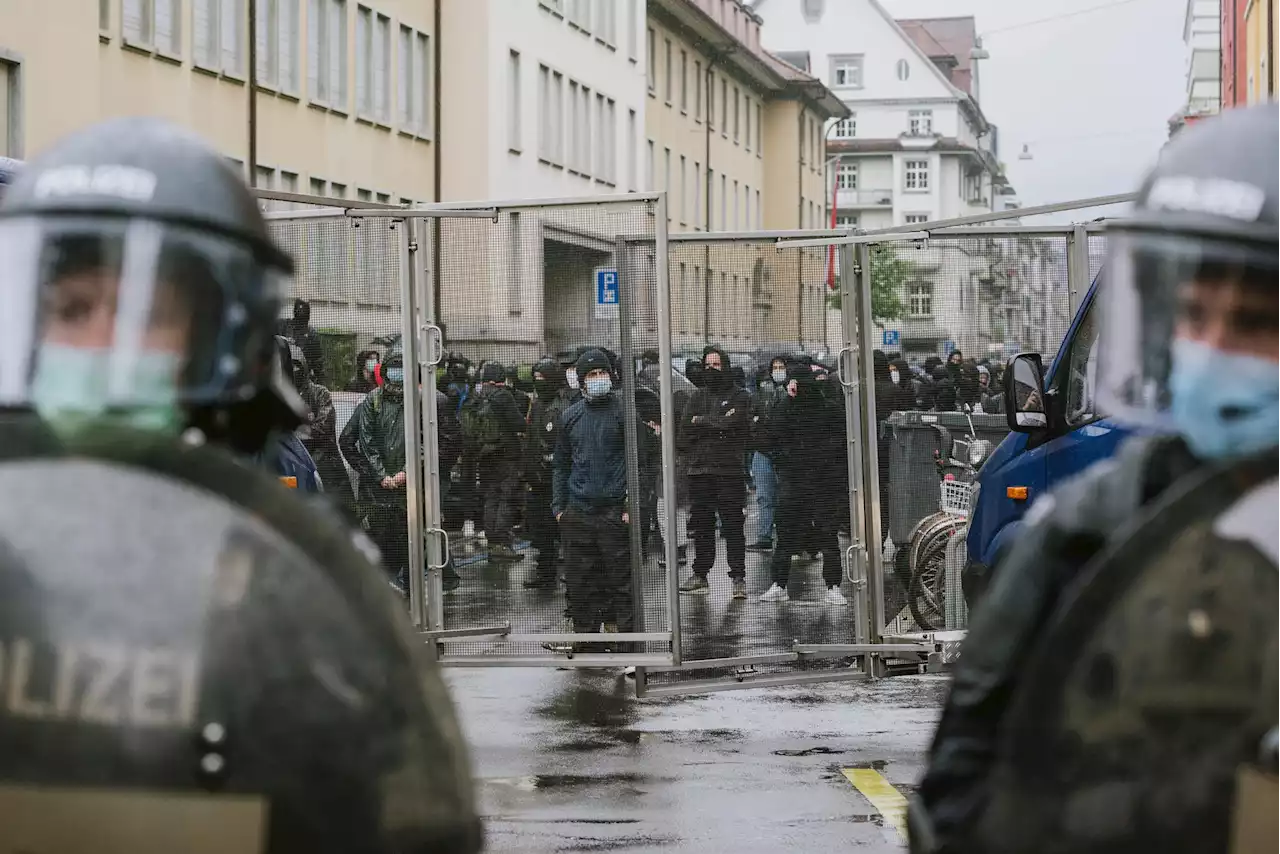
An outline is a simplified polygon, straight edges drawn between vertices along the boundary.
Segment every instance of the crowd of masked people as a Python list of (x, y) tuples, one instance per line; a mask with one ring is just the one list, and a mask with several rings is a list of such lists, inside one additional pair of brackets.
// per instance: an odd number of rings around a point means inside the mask
[[(518, 540), (529, 541), (532, 563), (522, 585), (534, 590), (566, 589), (566, 616), (578, 632), (628, 631), (633, 623), (630, 525), (639, 524), (641, 549), (665, 565), (665, 539), (674, 533), (679, 563), (691, 569), (679, 589), (684, 596), (711, 593), (713, 567), (723, 560), (731, 600), (747, 599), (746, 556), (749, 551), (770, 555), (769, 587), (757, 592), (760, 602), (788, 602), (792, 562), (805, 554), (821, 560), (826, 604), (844, 605), (839, 533), (848, 528), (845, 412), (842, 392), (829, 367), (807, 355), (779, 355), (747, 373), (717, 345), (686, 361), (675, 395), (677, 532), (668, 532), (661, 468), (658, 354), (648, 350), (634, 369), (640, 519), (631, 520), (628, 494), (626, 409), (619, 394), (624, 366), (608, 348), (579, 347), (556, 358), (545, 357), (523, 370), (494, 361), (477, 363), (450, 353), (437, 374), (436, 397), (440, 495), (448, 529), (482, 536), (489, 562), (519, 562)], [(406, 372), (399, 344), (359, 352), (344, 389), (364, 395), (340, 433), (329, 390), (320, 383), (319, 343), (305, 301), (295, 300), (293, 319), (281, 321), (282, 359), (311, 415), (278, 456), (299, 473), (310, 467), (327, 495), (378, 544), (394, 585), (404, 592), (408, 582), (407, 484), (403, 392)], [(956, 353), (912, 367), (901, 355), (874, 352), (878, 421), (897, 410), (998, 410), (1000, 399), (991, 370)], [(450, 558), (443, 571), (444, 592), (453, 592), (463, 583)], [(750, 544), (746, 533), (747, 503), (753, 496), (758, 512)], [(299, 489), (312, 481), (301, 473)]]

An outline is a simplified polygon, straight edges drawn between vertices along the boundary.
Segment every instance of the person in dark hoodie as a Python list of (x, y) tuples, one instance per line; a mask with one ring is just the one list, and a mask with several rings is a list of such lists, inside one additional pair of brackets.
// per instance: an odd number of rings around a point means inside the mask
[(759, 599), (763, 602), (789, 602), (788, 586), (792, 556), (806, 550), (823, 557), (823, 576), (827, 589), (824, 601), (832, 606), (848, 604), (840, 589), (843, 571), (838, 536), (839, 523), (847, 497), (847, 467), (841, 464), (845, 453), (846, 431), (844, 411), (824, 398), (810, 368), (793, 362), (787, 368), (786, 396), (770, 417), (765, 444), (774, 462), (780, 484), (777, 514), (778, 538), (771, 565), (772, 585)]
[(354, 377), (346, 387), (345, 391), (366, 394), (377, 387), (377, 373), (380, 363), (380, 353), (376, 350), (364, 350), (359, 352), (355, 359), (355, 370)]
[(519, 493), (522, 436), (525, 430), (524, 414), (519, 411), (510, 390), (505, 384), (505, 370), (499, 362), (491, 361), (482, 366), (478, 385), (469, 396), (459, 413), (466, 449), (464, 453), (476, 466), (485, 532), (491, 560), (509, 561), (520, 559), (513, 547), (513, 527), (517, 519), (517, 497)]
[(756, 539), (747, 549), (753, 551), (772, 551), (774, 542), (773, 534), (777, 499), (777, 478), (770, 456), (771, 450), (768, 443), (769, 426), (773, 413), (787, 397), (788, 363), (784, 357), (778, 356), (771, 360), (768, 374), (761, 377), (754, 399), (752, 434), (753, 457), (752, 474), (758, 511)]
[(691, 516), (689, 524), (695, 545), (695, 557), (691, 576), (680, 587), (681, 593), (704, 594), (709, 592), (708, 576), (716, 558), (716, 519), (717, 515), (725, 542), (734, 599), (746, 599), (744, 514), (746, 495), (743, 461), (752, 423), (752, 400), (746, 390), (734, 384), (729, 356), (718, 347), (708, 346), (704, 354), (703, 387), (691, 397), (688, 407), (681, 417), (677, 441), (686, 451), (688, 461)]
[(301, 348), (306, 360), (310, 377), (318, 382), (322, 382), (323, 368), (323, 352), (318, 333), (310, 326), (311, 310), (310, 303), (302, 299), (294, 299), (292, 319), (287, 325), (289, 331), (288, 336)]
[(893, 411), (912, 411), (917, 409), (919, 394), (919, 382), (914, 376), (909, 365), (905, 359), (890, 360), (890, 380), (896, 391)]
[(932, 411), (939, 412), (949, 412), (956, 411), (956, 404), (957, 398), (956, 385), (952, 378), (951, 372), (947, 366), (941, 364), (933, 370), (932, 402)]
[(602, 630), (611, 633), (631, 631), (633, 620), (630, 545), (623, 400), (613, 390), (611, 362), (603, 352), (595, 348), (582, 354), (575, 365), (583, 396), (563, 413), (553, 459), (552, 509), (565, 545), (567, 600), (574, 633), (594, 633)]
[(575, 393), (568, 388), (563, 367), (550, 357), (538, 361), (533, 368), (535, 395), (530, 411), (526, 433), (524, 477), (529, 489), (526, 504), (526, 513), (532, 545), (538, 554), (533, 573), (523, 586), (532, 589), (554, 589), (559, 576), (558, 549), (560, 534), (552, 509), (553, 489), (553, 459), (564, 413), (572, 404)]

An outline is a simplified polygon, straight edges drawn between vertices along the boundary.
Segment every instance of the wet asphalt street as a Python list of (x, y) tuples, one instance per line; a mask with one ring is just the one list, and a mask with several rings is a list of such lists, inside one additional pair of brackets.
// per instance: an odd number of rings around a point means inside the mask
[(901, 851), (904, 843), (896, 830), (841, 772), (849, 768), (876, 768), (899, 792), (909, 792), (921, 773), (923, 758), (947, 686), (944, 676), (923, 676), (639, 700), (619, 670), (452, 669), (447, 673), (472, 752), (490, 852), (548, 852), (835, 852), (855, 847), (867, 851)]

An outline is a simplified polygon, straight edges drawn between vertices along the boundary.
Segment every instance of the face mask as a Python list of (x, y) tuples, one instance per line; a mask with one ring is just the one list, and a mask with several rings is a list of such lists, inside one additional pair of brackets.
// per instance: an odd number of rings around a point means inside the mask
[(776, 369), (778, 370), (773, 370), (771, 375), (774, 382), (779, 384), (787, 382), (787, 373), (785, 369)]
[[(69, 347), (64, 345), (44, 345), (40, 349), (36, 371), (31, 385), (35, 410), (54, 428), (82, 426), (83, 422), (107, 415), (109, 403), (107, 395), (111, 373), (110, 351), (106, 349)], [(143, 351), (136, 362), (129, 395), (131, 399), (123, 412), (109, 416), (140, 429), (160, 431), (176, 430), (181, 420), (177, 402), (177, 379), (183, 357), (169, 352)]]
[(404, 369), (401, 367), (394, 367), (386, 370), (385, 375), (385, 380), (390, 383), (398, 384), (402, 384), (404, 380)]
[(612, 385), (610, 377), (600, 377), (586, 379), (586, 393), (589, 398), (598, 398), (608, 394), (611, 390)]
[(365, 363), (365, 368), (368, 372), (373, 373), (377, 367), (379, 363), (375, 360), (370, 360)]
[(576, 370), (571, 368), (566, 370), (566, 380), (569, 387), (575, 390), (579, 388), (579, 383)]
[(1213, 460), (1244, 457), (1276, 446), (1280, 429), (1280, 384), (1275, 363), (1258, 357), (1225, 352), (1198, 342), (1175, 338), (1172, 347), (1172, 368), (1169, 380), (1173, 421), (1193, 452), (1202, 459)]
[(900, 375), (898, 371), (894, 370), (890, 372), (890, 379), (892, 383), (896, 385), (900, 383)]
[(555, 396), (557, 391), (554, 384), (550, 381), (545, 379), (534, 379), (534, 385), (535, 393), (540, 398), (546, 399)]

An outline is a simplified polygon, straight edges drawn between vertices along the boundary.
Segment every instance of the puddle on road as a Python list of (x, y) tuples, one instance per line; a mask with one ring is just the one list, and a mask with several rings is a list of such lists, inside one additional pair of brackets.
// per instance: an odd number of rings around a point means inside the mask
[(809, 748), (792, 750), (786, 749), (777, 750), (773, 751), (773, 755), (788, 757), (804, 757), (816, 755), (842, 755), (845, 751), (823, 746), (817, 746)]
[(622, 745), (638, 745), (645, 734), (636, 730), (624, 729), (612, 732), (602, 733), (599, 737), (570, 740), (553, 746), (551, 752), (580, 753), (587, 753), (610, 749)]

